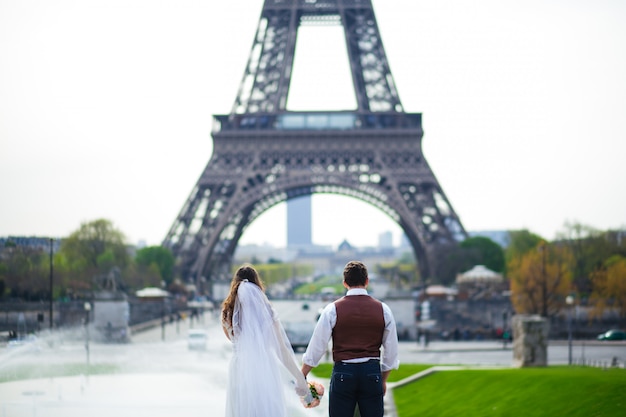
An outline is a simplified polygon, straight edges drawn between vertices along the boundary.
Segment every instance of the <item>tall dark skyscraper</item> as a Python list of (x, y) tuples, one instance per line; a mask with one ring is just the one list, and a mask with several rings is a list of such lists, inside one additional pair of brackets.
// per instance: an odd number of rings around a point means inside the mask
[(287, 247), (309, 246), (312, 245), (312, 211), (311, 196), (309, 195), (288, 200), (287, 205)]

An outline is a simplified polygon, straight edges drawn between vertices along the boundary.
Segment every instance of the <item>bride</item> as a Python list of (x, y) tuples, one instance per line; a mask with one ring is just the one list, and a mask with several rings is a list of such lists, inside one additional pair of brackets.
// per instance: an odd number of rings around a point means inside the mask
[(287, 399), (297, 399), (296, 395), (303, 396), (309, 392), (307, 381), (297, 364), (293, 350), (282, 326), (265, 293), (263, 284), (256, 270), (251, 265), (244, 265), (237, 270), (232, 279), (229, 293), (222, 305), (222, 326), (227, 337), (233, 344), (233, 354), (230, 364), (226, 403), (226, 417), (287, 417)]

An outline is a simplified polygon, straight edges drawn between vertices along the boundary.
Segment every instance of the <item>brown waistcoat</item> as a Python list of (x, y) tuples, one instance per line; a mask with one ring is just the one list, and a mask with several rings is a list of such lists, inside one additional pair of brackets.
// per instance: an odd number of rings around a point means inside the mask
[(333, 347), (333, 358), (334, 362), (352, 359), (370, 357), (379, 357), (385, 324), (382, 303), (368, 295), (352, 295), (343, 297), (335, 302), (335, 306), (337, 314), (337, 321), (332, 333)]

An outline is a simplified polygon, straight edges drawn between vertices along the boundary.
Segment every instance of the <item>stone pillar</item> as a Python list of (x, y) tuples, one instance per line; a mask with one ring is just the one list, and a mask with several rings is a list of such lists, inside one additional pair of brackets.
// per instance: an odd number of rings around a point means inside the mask
[(520, 367), (530, 367), (547, 366), (548, 362), (547, 357), (549, 322), (544, 318), (537, 315), (516, 315), (512, 317), (513, 337), (513, 366)]

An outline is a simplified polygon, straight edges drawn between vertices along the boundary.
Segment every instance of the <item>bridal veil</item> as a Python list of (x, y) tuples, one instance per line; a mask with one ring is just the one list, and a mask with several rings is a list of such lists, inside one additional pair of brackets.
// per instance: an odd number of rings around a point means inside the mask
[(292, 347), (276, 314), (263, 291), (255, 284), (245, 281), (239, 285), (232, 320), (232, 330), (233, 354), (230, 365), (226, 404), (226, 417), (286, 417), (289, 405), (299, 401), (296, 390), (300, 393), (307, 390), (307, 383), (298, 366)]

